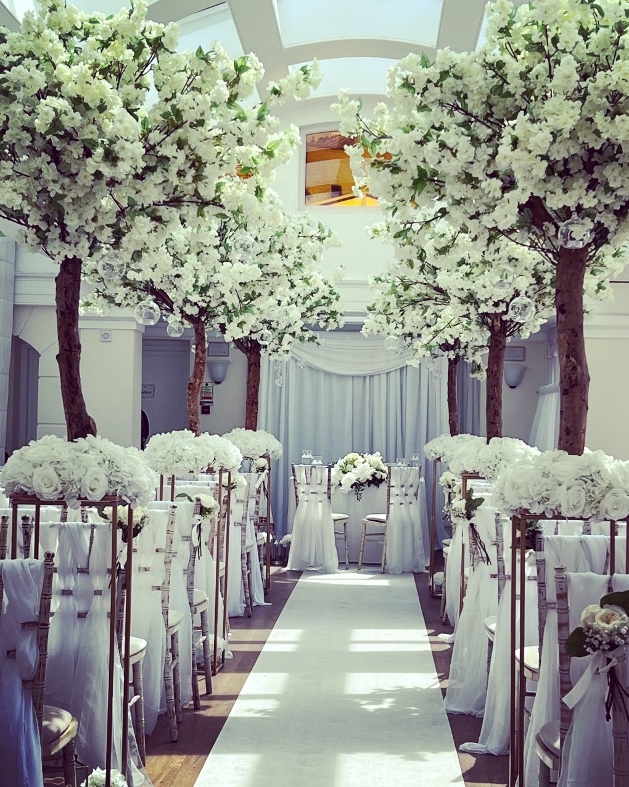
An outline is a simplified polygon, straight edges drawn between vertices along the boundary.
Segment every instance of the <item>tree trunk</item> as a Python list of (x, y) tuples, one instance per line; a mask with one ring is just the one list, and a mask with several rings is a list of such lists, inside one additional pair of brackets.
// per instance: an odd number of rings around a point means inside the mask
[(193, 370), (187, 386), (187, 405), (189, 428), (196, 435), (200, 435), (200, 398), (201, 390), (205, 375), (205, 368), (207, 352), (207, 343), (205, 327), (202, 321), (199, 319), (194, 322), (195, 342), (195, 350)]
[(245, 429), (257, 430), (258, 422), (260, 375), (261, 348), (257, 341), (251, 340), (246, 352), (248, 365), (247, 376), (246, 410)]
[(499, 315), (491, 316), (492, 324), (490, 330), (490, 336), (486, 386), (486, 430), (488, 443), (493, 437), (502, 437), (502, 398), (504, 363), (506, 344), (507, 322)]
[(579, 249), (560, 248), (556, 277), (556, 302), (558, 350), (560, 369), (560, 422), (558, 448), (574, 455), (582, 455), (585, 447), (585, 435), (587, 422), (589, 377), (585, 347), (583, 324), (583, 292), (584, 280), (587, 263), (587, 248)]
[(96, 434), (96, 424), (87, 411), (81, 385), (80, 369), (81, 349), (79, 322), (79, 311), (82, 261), (76, 257), (63, 258), (55, 281), (56, 289), (57, 334), (59, 351), (56, 357), (59, 369), (62, 400), (67, 429), (68, 440), (74, 440), (78, 438)]
[(448, 404), (449, 425), (451, 437), (459, 434), (459, 430), (457, 396), (457, 372), (459, 357), (448, 358), (447, 400)]

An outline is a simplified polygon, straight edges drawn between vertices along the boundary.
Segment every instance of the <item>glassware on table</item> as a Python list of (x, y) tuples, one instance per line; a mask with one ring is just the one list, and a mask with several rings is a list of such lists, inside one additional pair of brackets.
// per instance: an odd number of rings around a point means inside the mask
[(314, 467), (315, 465), (319, 466), (323, 464), (323, 460), (322, 462), (323, 457), (319, 455), (312, 457), (312, 461), (311, 463)]
[(412, 455), (411, 461), (411, 465), (415, 466), (420, 464), (420, 458), (419, 454), (416, 453)]
[(407, 465), (406, 459), (404, 458), (397, 458), (396, 461), (396, 465), (399, 467), (406, 467)]
[(302, 464), (311, 464), (312, 462), (313, 457), (312, 453), (312, 449), (303, 449), (302, 454), (301, 461), (302, 459)]

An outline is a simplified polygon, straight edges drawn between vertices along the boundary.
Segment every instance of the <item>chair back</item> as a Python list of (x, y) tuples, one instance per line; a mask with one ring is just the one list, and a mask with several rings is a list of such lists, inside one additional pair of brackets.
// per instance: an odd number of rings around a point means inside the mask
[(500, 511), (496, 511), (495, 518), (495, 523), (496, 533), (495, 537), (496, 553), (496, 561), (497, 565), (496, 574), (497, 582), (498, 602), (500, 602), (506, 583), (506, 576), (504, 558), (504, 523)]
[[(572, 688), (572, 683), (570, 671), (570, 657), (567, 653), (565, 647), (570, 631), (567, 570), (564, 566), (555, 567), (555, 579), (558, 632), (559, 664), (559, 678), (560, 698), (566, 696)], [(560, 713), (560, 751), (563, 746), (570, 724), (573, 712), (562, 701)]]
[[(191, 532), (189, 544), (190, 549), (188, 565), (184, 572), (186, 577), (186, 584), (189, 606), (192, 611), (195, 586), (196, 562), (199, 544), (194, 544), (194, 537)], [(195, 499), (193, 514), (193, 531), (196, 523), (201, 521), (200, 516), (201, 502), (198, 496)]]
[(176, 513), (176, 508), (175, 504), (171, 504), (169, 509), (164, 550), (164, 578), (161, 589), (161, 597), (162, 613), (165, 629), (168, 630), (168, 618), (170, 598), (170, 591), (171, 569), (173, 557), (173, 543), (175, 527)]

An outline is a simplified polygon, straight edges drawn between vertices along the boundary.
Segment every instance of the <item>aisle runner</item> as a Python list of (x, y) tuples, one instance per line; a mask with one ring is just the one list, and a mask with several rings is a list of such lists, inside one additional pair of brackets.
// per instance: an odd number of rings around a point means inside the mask
[(382, 787), (388, 784), (397, 787), (438, 787), (463, 781), (446, 714), (412, 575), (393, 576), (351, 571), (330, 575), (304, 574), (289, 599), (198, 778), (195, 787)]

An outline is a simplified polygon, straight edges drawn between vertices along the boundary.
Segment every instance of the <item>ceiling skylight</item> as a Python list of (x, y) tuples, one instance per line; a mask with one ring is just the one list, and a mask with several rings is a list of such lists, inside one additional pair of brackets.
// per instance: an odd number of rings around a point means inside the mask
[[(323, 81), (312, 96), (337, 96), (341, 88), (349, 88), (353, 93), (382, 95), (386, 93), (386, 81), (388, 69), (398, 61), (393, 59), (373, 57), (346, 57), (342, 58), (325, 59), (319, 62)], [(290, 65), (291, 70), (298, 68), (303, 64)]]
[(275, 0), (282, 41), (286, 47), (326, 40), (357, 39), (375, 39), (405, 41), (435, 47), (441, 16), (443, 0), (373, 0), (366, 9), (364, 0), (319, 0), (315, 3), (311, 0)]

